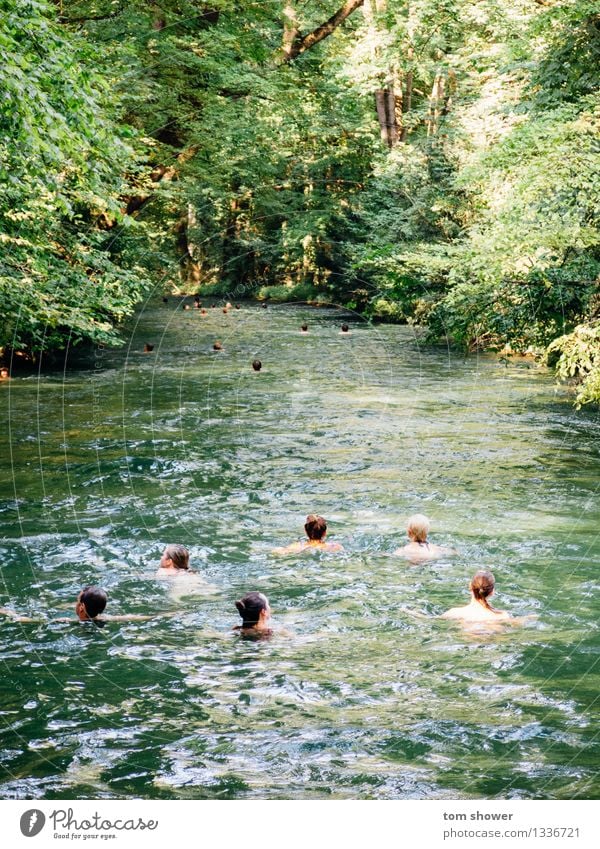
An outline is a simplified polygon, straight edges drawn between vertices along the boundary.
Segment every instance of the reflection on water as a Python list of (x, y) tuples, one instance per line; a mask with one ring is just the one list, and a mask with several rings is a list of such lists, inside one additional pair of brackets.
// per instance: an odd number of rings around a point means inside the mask
[[(15, 379), (0, 388), (3, 475), (0, 603), (30, 615), (66, 615), (83, 585), (100, 583), (110, 595), (108, 613), (175, 613), (144, 622), (110, 623), (104, 628), (0, 621), (0, 797), (5, 798), (310, 798), (597, 797), (599, 686), (597, 485), (600, 469), (597, 414), (572, 409), (547, 376), (523, 360), (509, 364), (424, 349), (409, 328), (353, 325), (351, 338), (340, 338), (335, 310), (288, 307), (199, 315), (173, 305), (148, 308), (123, 351), (98, 351), (86, 367)], [(525, 627), (475, 634), (432, 616), (467, 600), (467, 584), (476, 568), (494, 569), (499, 607), (539, 618)], [(404, 519), (416, 510), (431, 516), (433, 541), (456, 548), (457, 556), (415, 567), (389, 554), (404, 541)], [(289, 634), (258, 642), (238, 640), (229, 630), (238, 620), (233, 601), (249, 590), (261, 590), (270, 598), (275, 623)], [(329, 520), (331, 540), (343, 542), (345, 553), (272, 556), (272, 548), (299, 539), (307, 512), (319, 512)], [(196, 579), (157, 580), (155, 567), (167, 541), (188, 544)], [(297, 332), (304, 319), (311, 325), (309, 337)], [(223, 340), (224, 352), (212, 352), (214, 338)], [(264, 364), (260, 374), (250, 368), (255, 356)], [(156, 344), (153, 354), (141, 353), (145, 341)]]

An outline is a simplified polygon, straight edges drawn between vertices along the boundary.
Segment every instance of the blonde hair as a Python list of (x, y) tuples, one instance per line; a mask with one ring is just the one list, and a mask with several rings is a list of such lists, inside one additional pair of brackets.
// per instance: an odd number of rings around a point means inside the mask
[(414, 537), (415, 542), (425, 542), (430, 529), (430, 521), (424, 514), (416, 514), (408, 518), (407, 525), (407, 531), (408, 535)]
[(493, 593), (495, 585), (495, 579), (493, 574), (487, 570), (481, 570), (475, 574), (470, 583), (470, 589), (475, 599), (488, 609), (491, 609), (487, 599)]

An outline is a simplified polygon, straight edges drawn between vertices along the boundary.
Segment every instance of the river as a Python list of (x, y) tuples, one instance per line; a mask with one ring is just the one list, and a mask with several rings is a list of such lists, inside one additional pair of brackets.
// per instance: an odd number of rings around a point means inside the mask
[[(50, 621), (30, 624), (0, 618), (0, 798), (360, 798), (596, 798), (600, 796), (599, 538), (600, 422), (595, 410), (576, 411), (550, 374), (521, 358), (505, 363), (492, 356), (469, 356), (423, 345), (410, 327), (369, 325), (354, 318), (347, 339), (338, 333), (343, 314), (328, 308), (244, 304), (240, 310), (199, 312), (157, 299), (141, 309), (121, 350), (98, 349), (86, 363), (67, 357), (67, 368), (19, 376), (0, 386), (2, 513), (0, 605)], [(468, 581), (478, 568), (491, 568), (498, 584), (494, 604), (517, 615), (537, 614), (523, 626), (473, 634), (435, 615), (468, 600)], [(108, 613), (172, 614), (140, 622), (74, 625), (51, 621), (70, 612), (81, 587), (98, 584), (109, 592)], [(456, 555), (415, 567), (390, 553), (405, 540), (405, 518), (416, 511), (431, 517), (431, 540), (456, 548)], [(233, 602), (250, 589), (269, 596), (277, 636), (258, 642), (242, 640), (230, 631), (239, 620)], [(273, 556), (272, 549), (302, 537), (304, 517), (312, 511), (327, 517), (330, 539), (343, 543), (344, 553)], [(163, 547), (172, 541), (189, 546), (195, 578), (158, 581), (155, 572)], [(264, 367), (257, 373), (249, 365), (258, 356)]]

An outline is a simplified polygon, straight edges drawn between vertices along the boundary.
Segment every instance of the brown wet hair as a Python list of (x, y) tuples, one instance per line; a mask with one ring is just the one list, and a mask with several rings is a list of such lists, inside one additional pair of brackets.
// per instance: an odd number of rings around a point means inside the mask
[(173, 562), (173, 564), (176, 569), (187, 570), (189, 569), (189, 552), (186, 547), (180, 544), (168, 544), (165, 548), (163, 553)]
[(243, 598), (234, 603), (242, 619), (242, 627), (252, 627), (259, 623), (261, 611), (268, 609), (268, 600), (261, 592), (251, 592), (246, 594)]
[(324, 518), (311, 513), (307, 518), (304, 527), (306, 533), (309, 539), (317, 541), (321, 540), (324, 536), (327, 530), (327, 524)]

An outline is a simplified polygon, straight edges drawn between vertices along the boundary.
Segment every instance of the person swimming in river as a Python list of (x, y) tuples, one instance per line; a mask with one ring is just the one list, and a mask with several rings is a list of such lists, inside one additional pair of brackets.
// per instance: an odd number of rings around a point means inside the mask
[(213, 350), (216, 351), (221, 351), (223, 350), (223, 346), (220, 340), (218, 340), (214, 342), (213, 346)]
[(258, 359), (254, 359), (252, 363), (252, 367), (255, 372), (259, 372), (260, 371), (262, 367), (262, 361)]
[(233, 630), (238, 632), (241, 636), (253, 638), (262, 638), (270, 636), (274, 633), (269, 626), (271, 611), (269, 603), (265, 595), (259, 592), (250, 592), (234, 603), (242, 620), (242, 624), (234, 627)]
[(165, 547), (160, 560), (158, 574), (162, 575), (169, 574), (177, 575), (189, 572), (189, 552), (187, 548), (180, 544), (170, 544)]
[(307, 323), (303, 323), (300, 330), (301, 334), (308, 334), (308, 325)]
[(324, 518), (314, 514), (310, 514), (307, 518), (304, 527), (307, 539), (299, 542), (294, 543), (289, 546), (275, 549), (273, 553), (280, 554), (286, 554), (300, 552), (309, 549), (314, 550), (314, 549), (331, 552), (343, 551), (343, 546), (339, 543), (325, 542), (327, 531), (327, 523)]
[(485, 569), (476, 573), (472, 579), (469, 586), (471, 597), (470, 603), (462, 607), (452, 608), (442, 614), (440, 618), (458, 620), (465, 622), (501, 622), (514, 619), (507, 611), (497, 610), (490, 605), (488, 600), (493, 595), (495, 587), (495, 579), (493, 574)]
[(340, 335), (350, 335), (349, 327), (348, 324), (345, 323), (341, 325)]
[(441, 556), (452, 554), (454, 550), (429, 543), (427, 538), (430, 530), (430, 521), (424, 514), (416, 514), (409, 517), (407, 524), (407, 534), (409, 539), (409, 543), (395, 550), (393, 555), (400, 555), (413, 562), (419, 562), (434, 559)]
[(8, 380), (10, 376), (9, 369), (6, 367), (1, 367), (0, 370), (0, 380)]
[[(63, 623), (92, 622), (101, 627), (109, 621), (144, 621), (154, 617), (147, 615), (130, 614), (112, 616), (108, 615), (102, 616), (107, 605), (108, 597), (105, 590), (96, 586), (85, 586), (79, 594), (75, 606), (76, 618), (70, 617), (62, 617), (49, 621)], [(46, 620), (23, 616), (5, 608), (0, 608), (0, 613), (7, 616), (16, 621), (24, 623), (38, 623)]]

